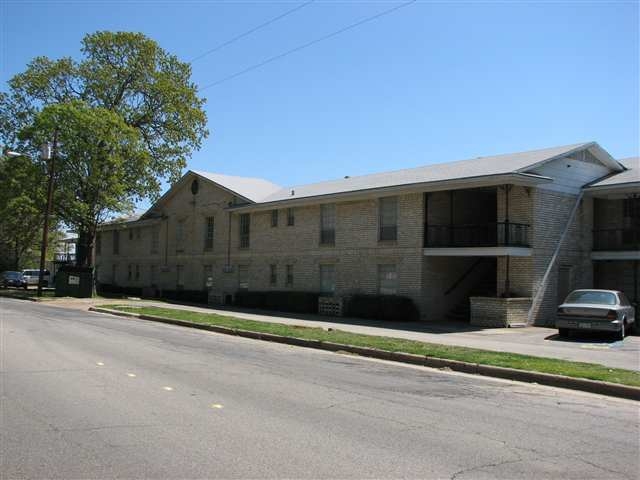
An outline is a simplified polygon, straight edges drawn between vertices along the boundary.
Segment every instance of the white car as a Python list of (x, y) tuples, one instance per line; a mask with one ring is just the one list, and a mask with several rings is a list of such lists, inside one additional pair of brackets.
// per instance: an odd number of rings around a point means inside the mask
[[(37, 285), (39, 278), (39, 269), (27, 269), (22, 272), (23, 276), (27, 282), (27, 285)], [(48, 270), (44, 270), (43, 281), (43, 286), (49, 286), (50, 273)]]
[(635, 309), (623, 292), (611, 290), (584, 289), (575, 290), (568, 295), (563, 304), (558, 307), (556, 325), (561, 337), (567, 336), (571, 330), (584, 330), (610, 332), (614, 333), (616, 337), (622, 340), (628, 332), (635, 327)]

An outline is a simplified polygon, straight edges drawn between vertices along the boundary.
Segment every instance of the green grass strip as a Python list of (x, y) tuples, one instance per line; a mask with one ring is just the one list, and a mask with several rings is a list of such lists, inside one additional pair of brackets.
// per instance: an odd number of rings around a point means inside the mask
[(399, 352), (508, 368), (603, 381), (633, 386), (640, 386), (640, 372), (623, 369), (609, 368), (603, 365), (532, 356), (505, 352), (497, 352), (471, 348), (430, 343), (389, 337), (368, 335), (337, 330), (328, 331), (324, 329), (250, 320), (208, 313), (157, 307), (140, 307), (117, 305), (102, 305), (102, 307), (127, 312), (150, 315), (196, 323), (299, 338), (309, 340), (326, 341), (341, 344), (373, 348), (393, 352)]

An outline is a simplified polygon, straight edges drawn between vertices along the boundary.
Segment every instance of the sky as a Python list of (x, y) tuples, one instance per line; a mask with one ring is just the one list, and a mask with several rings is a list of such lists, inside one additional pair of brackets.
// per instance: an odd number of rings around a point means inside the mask
[[(80, 58), (80, 41), (86, 33), (102, 30), (142, 32), (186, 62), (295, 8), (293, 12), (193, 62), (193, 79), (205, 98), (210, 135), (188, 163), (188, 168), (234, 175), (261, 177), (285, 186), (463, 159), (595, 140), (617, 159), (640, 155), (639, 2), (415, 1), (252, 1), (27, 1), (0, 0), (0, 89), (35, 56)], [(225, 81), (229, 76), (396, 7), (400, 8)]]

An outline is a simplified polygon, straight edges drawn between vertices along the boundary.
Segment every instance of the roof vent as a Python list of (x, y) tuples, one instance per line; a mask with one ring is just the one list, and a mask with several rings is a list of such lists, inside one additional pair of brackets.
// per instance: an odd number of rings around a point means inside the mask
[(291, 196), (294, 196), (295, 195), (295, 191), (293, 188), (291, 191)]

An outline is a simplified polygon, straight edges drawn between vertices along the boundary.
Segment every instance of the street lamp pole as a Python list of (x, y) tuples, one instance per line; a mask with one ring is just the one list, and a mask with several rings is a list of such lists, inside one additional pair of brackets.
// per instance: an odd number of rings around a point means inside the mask
[(37, 296), (42, 297), (42, 286), (44, 274), (47, 248), (48, 243), (49, 218), (51, 213), (53, 200), (53, 192), (55, 168), (55, 163), (57, 151), (57, 130), (54, 132), (53, 145), (45, 144), (41, 147), (41, 158), (48, 163), (48, 174), (47, 201), (45, 210), (41, 249), (40, 257), (39, 276), (37, 288)]

